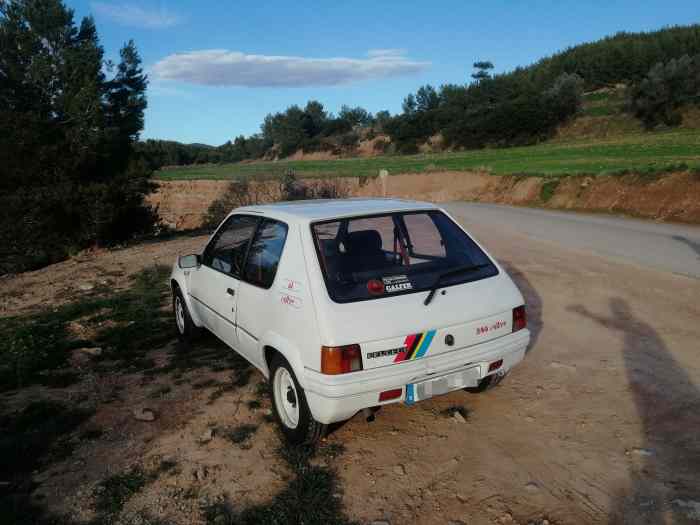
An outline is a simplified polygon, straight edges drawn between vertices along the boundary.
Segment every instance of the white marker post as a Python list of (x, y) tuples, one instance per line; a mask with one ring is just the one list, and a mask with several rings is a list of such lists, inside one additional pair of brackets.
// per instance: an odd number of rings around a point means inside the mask
[(383, 197), (387, 197), (387, 185), (388, 181), (387, 180), (389, 175), (388, 170), (384, 169), (383, 169), (379, 171), (379, 177), (381, 181), (382, 187), (382, 191)]

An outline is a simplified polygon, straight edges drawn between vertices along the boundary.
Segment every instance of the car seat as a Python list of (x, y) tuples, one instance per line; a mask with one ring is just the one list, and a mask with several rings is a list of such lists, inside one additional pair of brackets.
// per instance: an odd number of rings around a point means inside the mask
[(345, 248), (345, 252), (342, 258), (342, 264), (346, 272), (361, 272), (384, 268), (390, 265), (385, 253), (382, 249), (382, 239), (380, 233), (375, 230), (361, 230), (348, 233), (343, 242)]

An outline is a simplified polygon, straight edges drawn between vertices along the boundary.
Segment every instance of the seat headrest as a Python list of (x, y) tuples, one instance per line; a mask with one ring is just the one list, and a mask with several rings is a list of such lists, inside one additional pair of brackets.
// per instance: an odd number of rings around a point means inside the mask
[(355, 254), (363, 252), (372, 252), (381, 251), (382, 245), (382, 238), (378, 231), (374, 230), (363, 230), (359, 231), (348, 233), (345, 243), (347, 249), (349, 253)]

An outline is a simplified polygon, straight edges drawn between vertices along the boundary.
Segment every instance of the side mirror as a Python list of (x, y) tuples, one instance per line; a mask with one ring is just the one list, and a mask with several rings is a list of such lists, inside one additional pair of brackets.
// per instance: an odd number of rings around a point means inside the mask
[(191, 255), (186, 255), (178, 257), (178, 264), (180, 268), (184, 269), (197, 268), (201, 263), (201, 256), (198, 254), (189, 254)]

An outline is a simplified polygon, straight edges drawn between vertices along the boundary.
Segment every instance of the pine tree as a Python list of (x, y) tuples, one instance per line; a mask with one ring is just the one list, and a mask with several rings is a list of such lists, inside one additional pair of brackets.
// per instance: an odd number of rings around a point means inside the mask
[(136, 233), (150, 230), (156, 217), (144, 203), (144, 197), (151, 189), (148, 167), (134, 154), (133, 146), (143, 125), (146, 83), (135, 46), (131, 41), (122, 50), (121, 59), (113, 79), (105, 80), (103, 52), (93, 20), (85, 17), (77, 27), (72, 12), (59, 0), (0, 0), (0, 136), (4, 137), (0, 143), (0, 273), (37, 267), (64, 258), (70, 251), (96, 242), (105, 243), (123, 240)]

